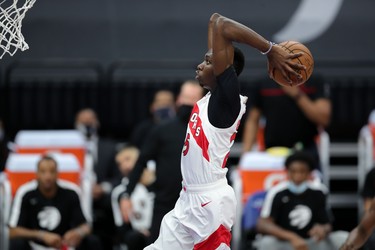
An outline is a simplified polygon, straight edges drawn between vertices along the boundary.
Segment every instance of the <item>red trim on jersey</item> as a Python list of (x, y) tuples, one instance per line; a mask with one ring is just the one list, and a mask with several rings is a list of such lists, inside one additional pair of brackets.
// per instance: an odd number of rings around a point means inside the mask
[[(226, 164), (230, 154), (230, 152), (228, 152), (224, 159), (221, 167), (223, 168), (226, 167)], [(230, 142), (234, 141), (236, 137), (237, 133), (238, 132), (234, 132), (230, 138)], [(239, 126), (240, 122), (239, 120), (237, 127)]]
[(209, 157), (208, 152), (209, 143), (205, 134), (202, 126), (202, 122), (199, 116), (199, 109), (198, 105), (195, 105), (192, 111), (192, 113), (190, 117), (189, 124), (190, 131), (195, 140), (198, 145), (202, 150), (203, 157), (208, 161), (210, 161)]
[(195, 245), (194, 246), (194, 250), (212, 250), (216, 249), (223, 243), (224, 243), (228, 246), (230, 246), (231, 234), (229, 230), (227, 229), (222, 225), (220, 225), (218, 229), (213, 233), (205, 240)]
[(228, 152), (224, 159), (221, 167), (224, 168), (226, 167), (226, 164), (230, 154), (230, 152)]
[(234, 141), (236, 137), (237, 133), (235, 131), (235, 134), (234, 132), (230, 138), (230, 142)]

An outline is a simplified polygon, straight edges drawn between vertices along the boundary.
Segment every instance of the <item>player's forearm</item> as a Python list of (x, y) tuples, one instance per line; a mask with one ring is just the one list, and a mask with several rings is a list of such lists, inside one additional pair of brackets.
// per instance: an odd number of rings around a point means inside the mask
[(211, 50), (213, 45), (213, 31), (215, 23), (220, 16), (219, 14), (215, 13), (210, 17), (210, 18), (208, 26), (208, 49)]
[[(345, 244), (346, 248), (342, 248), (345, 249), (358, 249), (365, 243), (372, 233), (375, 227), (375, 201), (374, 199), (372, 205), (370, 208), (365, 214), (361, 221), (357, 227), (351, 231)], [(349, 246), (353, 247), (351, 248), (347, 247)]]
[(212, 17), (216, 18), (214, 24), (218, 26), (217, 28), (221, 29), (222, 34), (227, 40), (236, 42), (246, 44), (263, 52), (267, 51), (270, 47), (270, 43), (263, 37), (248, 27), (238, 22), (215, 13)]
[(42, 231), (38, 230), (33, 230), (21, 227), (15, 227), (13, 228), (9, 228), (9, 237), (10, 239), (15, 238), (23, 238), (39, 240), (43, 240), (42, 233)]
[(351, 231), (348, 237), (348, 238), (344, 244), (345, 247), (341, 248), (342, 249), (352, 249), (350, 250), (359, 249), (364, 244), (369, 236), (358, 227), (357, 227)]
[(372, 198), (365, 198), (364, 203), (364, 211), (366, 212), (370, 210), (372, 202)]

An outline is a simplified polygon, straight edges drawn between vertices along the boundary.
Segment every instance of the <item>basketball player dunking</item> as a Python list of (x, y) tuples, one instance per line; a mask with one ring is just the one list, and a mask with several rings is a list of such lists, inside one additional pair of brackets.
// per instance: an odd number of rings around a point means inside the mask
[(210, 18), (208, 30), (208, 50), (202, 63), (197, 66), (196, 78), (204, 88), (209, 90), (208, 94), (196, 103), (191, 114), (181, 158), (181, 168), (183, 179), (183, 187), (174, 209), (164, 216), (161, 226), (159, 238), (145, 249), (171, 250), (212, 249), (230, 249), (231, 235), (230, 231), (236, 216), (236, 200), (233, 189), (227, 184), (226, 173), (227, 173), (226, 162), (242, 116), (245, 112), (246, 97), (240, 96), (238, 76), (242, 71), (244, 64), (244, 56), (240, 50), (233, 47), (232, 42), (237, 42), (249, 45), (267, 55), (268, 59), (270, 78), (274, 69), (279, 69), (292, 85), (299, 84), (287, 78), (288, 73), (296, 75), (298, 80), (302, 77), (294, 71), (305, 67), (291, 61), (302, 54), (290, 55), (281, 48), (266, 40), (261, 36), (249, 28), (235, 21), (215, 13)]

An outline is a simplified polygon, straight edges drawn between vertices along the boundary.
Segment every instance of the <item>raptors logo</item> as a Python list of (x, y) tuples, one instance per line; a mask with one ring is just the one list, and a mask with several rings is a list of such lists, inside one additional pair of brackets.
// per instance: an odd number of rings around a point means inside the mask
[(306, 227), (311, 220), (312, 216), (312, 212), (310, 208), (304, 205), (297, 205), (289, 214), (290, 224), (293, 226), (298, 228), (299, 229)]
[(45, 228), (51, 231), (57, 228), (61, 221), (61, 216), (59, 211), (57, 208), (49, 206), (45, 206), (42, 211), (39, 212), (37, 217), (39, 222), (39, 226), (42, 228)]

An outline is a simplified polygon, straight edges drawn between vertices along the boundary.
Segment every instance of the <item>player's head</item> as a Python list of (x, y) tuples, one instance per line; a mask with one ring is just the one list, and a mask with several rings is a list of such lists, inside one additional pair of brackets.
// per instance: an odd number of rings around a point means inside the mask
[(242, 73), (245, 63), (245, 58), (243, 53), (239, 48), (234, 46), (234, 53), (233, 66), (236, 72), (237, 76), (238, 76)]
[(285, 159), (285, 165), (287, 172), (289, 180), (293, 182), (298, 185), (308, 180), (312, 171), (314, 167), (314, 161), (313, 159), (309, 153), (300, 151), (292, 154)]
[(38, 183), (40, 189), (48, 192), (55, 188), (58, 176), (58, 174), (57, 163), (55, 159), (50, 156), (46, 155), (45, 155), (38, 161), (37, 166), (37, 175), (36, 173)]
[[(209, 90), (215, 89), (216, 85), (216, 76), (215, 76), (213, 67), (212, 63), (212, 50), (209, 50), (205, 55), (205, 60), (197, 66), (196, 74), (197, 74), (196, 78), (199, 82), (201, 86)], [(244, 56), (242, 52), (239, 48), (235, 47), (233, 47), (233, 62), (232, 64), (238, 77), (241, 73), (244, 67), (245, 60)]]
[(128, 145), (121, 149), (116, 155), (115, 160), (119, 169), (123, 176), (128, 176), (130, 172), (131, 172), (135, 165), (139, 155), (139, 151), (137, 147), (130, 145)]

